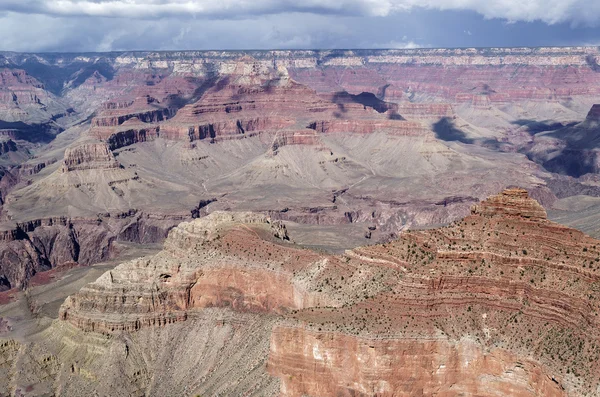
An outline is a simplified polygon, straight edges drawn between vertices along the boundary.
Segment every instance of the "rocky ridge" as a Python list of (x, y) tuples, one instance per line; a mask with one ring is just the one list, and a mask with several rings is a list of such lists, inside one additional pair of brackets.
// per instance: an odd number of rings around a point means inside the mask
[[(355, 238), (351, 246), (367, 240), (386, 241), (405, 228), (444, 224), (467, 214), (470, 204), (511, 183), (525, 186), (548, 208), (561, 199), (581, 191), (595, 192), (597, 181), (568, 181), (565, 189), (554, 173), (578, 179), (599, 170), (593, 134), (594, 112), (576, 127), (577, 135), (549, 128), (571, 126), (584, 118), (598, 92), (598, 48), (574, 47), (570, 48), (508, 49), (198, 52), (86, 54), (2, 54), (1, 106), (24, 117), (2, 116), (1, 132), (16, 144), (2, 146), (3, 177), (0, 183), (1, 217), (10, 231), (13, 223), (61, 217), (94, 221), (97, 213), (125, 213), (135, 209), (147, 214), (194, 213), (196, 202), (219, 197), (210, 208), (259, 211), (275, 218), (326, 228), (350, 225)], [(69, 128), (57, 141), (53, 139), (62, 128)], [(63, 164), (50, 166), (63, 156)]]
[(273, 237), (285, 235), (280, 227), (261, 215), (216, 213), (172, 229), (161, 254), (122, 264), (68, 299), (61, 309), (61, 318), (82, 330), (117, 335), (192, 319), (203, 310), (213, 308), (280, 316), (271, 333), (268, 372), (281, 379), (281, 396), (352, 394), (408, 395), (438, 393), (494, 393), (501, 396), (592, 396), (598, 389), (600, 343), (597, 325), (600, 242), (579, 232), (549, 221), (542, 207), (523, 190), (513, 187), (473, 207), (471, 215), (444, 228), (404, 232), (397, 241), (350, 250), (338, 257), (298, 248)]

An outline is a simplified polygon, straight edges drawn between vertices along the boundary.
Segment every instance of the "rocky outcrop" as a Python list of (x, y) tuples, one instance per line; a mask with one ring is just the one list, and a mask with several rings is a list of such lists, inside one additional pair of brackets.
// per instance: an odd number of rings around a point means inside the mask
[[(288, 239), (285, 227), (277, 222), (271, 222), (267, 217), (250, 213), (232, 213), (216, 212), (204, 218), (181, 224), (170, 232), (162, 252), (152, 258), (145, 258), (126, 263), (109, 272), (67, 300), (61, 310), (61, 318), (85, 330), (107, 333), (125, 330), (132, 331), (144, 327), (161, 325), (186, 320), (190, 309), (212, 307), (231, 307), (237, 310), (256, 312), (283, 312), (303, 307), (313, 299), (300, 285), (294, 285), (292, 269), (274, 260), (282, 255), (300, 254), (299, 250), (274, 245), (259, 238), (258, 233), (278, 239)], [(248, 247), (256, 248), (255, 244), (261, 247), (262, 251), (249, 253)], [(118, 298), (126, 285), (128, 298)], [(245, 236), (246, 240), (239, 240), (239, 236)]]
[(600, 367), (595, 358), (598, 344), (596, 283), (600, 280), (600, 242), (572, 229), (550, 222), (541, 206), (520, 188), (510, 188), (473, 207), (472, 214), (444, 228), (407, 232), (389, 243), (353, 249), (340, 256), (314, 252), (273, 240), (275, 235), (281, 237), (285, 230), (262, 215), (217, 212), (171, 230), (163, 251), (155, 256), (124, 263), (69, 298), (61, 309), (61, 318), (83, 330), (112, 334), (185, 321), (208, 307), (226, 307), (235, 311), (279, 315), (282, 321), (272, 331), (268, 371), (281, 379), (281, 394), (286, 396), (354, 394), (407, 395), (460, 392), (466, 394), (493, 393), (500, 396), (585, 395), (597, 389)]
[(119, 168), (119, 164), (115, 158), (108, 145), (104, 143), (86, 143), (67, 148), (65, 152), (62, 169), (63, 172), (92, 169), (102, 169)]
[(34, 142), (51, 140), (51, 136), (45, 138), (44, 133), (54, 135), (62, 131), (56, 122), (61, 114), (66, 115), (70, 114), (69, 109), (53, 94), (47, 90), (44, 84), (22, 69), (16, 69), (0, 68), (0, 134), (16, 139), (22, 139)]
[(473, 206), (471, 212), (474, 215), (479, 215), (487, 217), (498, 217), (502, 218), (517, 217), (522, 217), (530, 219), (539, 220), (547, 219), (547, 214), (544, 208), (536, 201), (531, 199), (526, 190), (518, 188), (510, 188), (497, 195), (490, 197), (481, 204)]
[(127, 121), (134, 118), (144, 123), (156, 123), (167, 119), (170, 114), (169, 109), (154, 109), (143, 111), (130, 113), (119, 115), (105, 115), (97, 117), (92, 120), (92, 127), (116, 127), (122, 125)]
[(399, 113), (409, 119), (437, 119), (445, 117), (453, 117), (453, 110), (451, 104), (444, 104), (430, 103), (426, 104), (410, 103), (400, 103), (397, 110)]
[(273, 330), (269, 363), (269, 371), (281, 379), (281, 395), (290, 397), (352, 395), (400, 396), (458, 395), (533, 396), (567, 396), (566, 392), (547, 375), (539, 364), (532, 360), (524, 360), (502, 349), (492, 349), (486, 352), (476, 341), (465, 339), (451, 343), (441, 337), (421, 340), (409, 338), (378, 339), (358, 338), (338, 333), (311, 331), (300, 328), (278, 327)]
[(18, 150), (16, 143), (12, 140), (10, 139), (6, 139), (8, 140), (4, 140), (0, 141), (0, 155), (5, 154), (10, 152), (14, 152)]
[(160, 127), (156, 127), (136, 127), (111, 134), (106, 140), (110, 150), (114, 150), (137, 143), (155, 140), (159, 135)]
[(66, 264), (73, 262), (83, 265), (89, 265), (107, 260), (118, 253), (113, 246), (115, 242), (120, 241), (149, 244), (163, 241), (172, 227), (184, 220), (186, 216), (151, 214), (134, 211), (126, 213), (100, 214), (94, 219), (58, 217), (21, 222), (10, 228), (6, 228), (0, 232), (0, 276), (5, 277), (10, 288), (24, 288), (35, 274)]
[(272, 145), (271, 150), (273, 154), (277, 154), (278, 150), (283, 147), (291, 145), (316, 146), (321, 145), (321, 142), (317, 134), (313, 130), (305, 129), (307, 130), (293, 131), (285, 131), (276, 134), (275, 138)]
[(386, 132), (391, 135), (404, 136), (422, 136), (430, 133), (423, 125), (419, 123), (399, 120), (389, 121), (359, 120), (328, 120), (326, 121), (317, 121), (309, 123), (308, 128), (313, 129), (321, 133), (343, 133), (370, 134), (376, 132)]
[(600, 120), (600, 104), (594, 104), (588, 113), (586, 119), (586, 121), (591, 122), (599, 122)]
[[(298, 130), (299, 126), (312, 128), (322, 132), (336, 131), (366, 133), (382, 131), (400, 135), (411, 134), (411, 130), (424, 130), (422, 124), (406, 122), (398, 111), (398, 105), (380, 100), (373, 93), (365, 92), (356, 95), (343, 92), (330, 95), (318, 95), (314, 90), (291, 79), (285, 67), (266, 65), (249, 57), (242, 57), (215, 79), (206, 81), (206, 86), (202, 86), (203, 94), (198, 100), (181, 107), (172, 118), (166, 121), (167, 117), (149, 117), (133, 110), (150, 106), (160, 106), (155, 102), (141, 104), (141, 99), (113, 102), (104, 105), (103, 113), (92, 121), (92, 133), (97, 137), (108, 142), (111, 148), (115, 148), (160, 137), (168, 139), (185, 141), (208, 140), (212, 143), (224, 140), (248, 138), (265, 132), (274, 133), (283, 130), (288, 134)], [(444, 107), (432, 105), (433, 111), (447, 113)], [(422, 116), (426, 108), (415, 111)], [(313, 121), (316, 116), (324, 120)]]

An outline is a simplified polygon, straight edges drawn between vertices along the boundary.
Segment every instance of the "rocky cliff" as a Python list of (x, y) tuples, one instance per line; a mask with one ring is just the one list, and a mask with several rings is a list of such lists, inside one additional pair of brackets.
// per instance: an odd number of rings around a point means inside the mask
[(403, 233), (397, 241), (350, 250), (340, 257), (318, 253), (285, 243), (285, 230), (265, 217), (246, 213), (216, 213), (172, 229), (163, 251), (155, 256), (122, 264), (68, 299), (61, 308), (61, 318), (82, 330), (114, 335), (140, 332), (146, 328), (185, 322), (211, 307), (280, 318), (271, 332), (268, 371), (281, 380), (281, 396), (351, 395), (475, 395), (492, 393), (499, 396), (592, 396), (598, 389), (597, 291), (600, 242), (580, 232), (549, 221), (543, 208), (522, 189), (510, 188), (473, 207), (471, 215), (446, 227)]
[(68, 148), (65, 153), (62, 170), (66, 172), (77, 170), (111, 168), (118, 168), (119, 164), (110, 150), (107, 144), (103, 143), (88, 143), (77, 146)]
[(18, 223), (12, 228), (8, 228), (0, 232), (0, 273), (3, 274), (1, 290), (25, 288), (35, 274), (73, 262), (83, 265), (89, 265), (107, 260), (119, 253), (114, 246), (114, 242), (121, 241), (147, 244), (161, 242), (167, 235), (170, 229), (188, 217), (184, 215), (151, 214), (135, 211), (127, 213), (109, 213), (99, 214), (95, 219), (62, 217), (41, 219)]
[[(598, 160), (594, 103), (600, 81), (597, 48), (571, 48), (507, 49), (196, 52), (144, 52), (101, 54), (1, 54), (0, 109), (0, 132), (15, 143), (2, 145), (1, 218), (13, 234), (14, 224), (58, 217), (93, 220), (101, 213), (189, 214), (201, 200), (218, 198), (210, 209), (252, 211), (320, 228), (346, 227), (353, 239), (351, 247), (366, 241), (387, 241), (406, 228), (445, 224), (468, 214), (471, 204), (510, 184), (527, 187), (548, 209), (564, 198), (588, 205), (597, 195)], [(320, 246), (319, 233), (304, 233), (308, 243)], [(557, 203), (575, 216), (572, 204)], [(65, 260), (72, 260), (71, 248), (64, 248)], [(126, 233), (130, 236), (146, 230), (133, 228)], [(592, 221), (585, 231), (598, 232)], [(167, 221), (163, 231), (174, 225)]]

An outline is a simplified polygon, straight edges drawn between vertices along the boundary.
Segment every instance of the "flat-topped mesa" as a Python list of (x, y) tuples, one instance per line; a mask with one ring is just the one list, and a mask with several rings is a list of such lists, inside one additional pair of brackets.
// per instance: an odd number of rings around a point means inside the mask
[(322, 143), (317, 133), (311, 129), (304, 129), (306, 130), (290, 131), (282, 131), (277, 133), (271, 147), (271, 153), (276, 155), (281, 148), (292, 145), (315, 146), (321, 146)]
[(86, 143), (73, 147), (68, 148), (65, 152), (62, 169), (63, 172), (92, 169), (112, 169), (121, 167), (106, 143), (95, 142), (93, 143)]
[(472, 206), (471, 211), (472, 215), (481, 215), (487, 217), (492, 217), (496, 216), (505, 217), (521, 217), (536, 220), (547, 220), (547, 214), (544, 208), (534, 199), (530, 198), (526, 190), (519, 188), (508, 188), (499, 194), (492, 196), (480, 203)]

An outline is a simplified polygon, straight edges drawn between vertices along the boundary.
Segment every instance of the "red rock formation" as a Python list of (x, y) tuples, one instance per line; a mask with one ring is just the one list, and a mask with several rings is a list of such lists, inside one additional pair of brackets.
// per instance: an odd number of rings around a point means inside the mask
[(453, 117), (453, 110), (451, 104), (433, 104), (400, 103), (398, 107), (398, 112), (408, 119), (417, 119), (426, 118), (438, 119), (444, 117)]
[[(252, 214), (214, 213), (207, 217), (183, 224), (172, 230), (165, 244), (165, 250), (152, 259), (141, 259), (124, 264), (114, 271), (107, 273), (74, 296), (70, 297), (61, 310), (61, 318), (85, 330), (109, 333), (119, 330), (134, 330), (143, 326), (163, 324), (187, 319), (187, 310), (195, 308), (218, 307), (229, 307), (244, 311), (285, 313), (290, 310), (330, 300), (319, 300), (318, 294), (311, 294), (292, 281), (295, 264), (285, 265), (275, 259), (294, 255), (309, 260), (315, 256), (292, 248), (274, 245), (261, 239), (257, 233), (265, 233), (286, 239), (286, 230), (277, 223), (270, 223), (266, 217)], [(251, 266), (247, 266), (245, 261), (251, 256), (256, 257), (257, 253), (249, 254), (248, 247), (261, 248), (260, 257), (265, 263), (256, 262)], [(114, 297), (122, 287), (125, 282), (131, 287), (128, 298), (121, 302), (115, 302)], [(206, 249), (211, 252), (207, 258), (202, 252)], [(231, 253), (225, 253), (223, 247), (230, 247)], [(234, 222), (243, 222), (246, 226), (239, 226)], [(175, 260), (179, 265), (173, 266)]]
[(600, 344), (596, 312), (600, 307), (594, 285), (600, 280), (600, 241), (548, 220), (542, 207), (521, 189), (511, 188), (473, 207), (471, 216), (444, 228), (403, 233), (398, 241), (354, 249), (341, 256), (320, 254), (268, 241), (269, 235), (282, 233), (264, 217), (247, 214), (217, 213), (174, 228), (159, 255), (123, 264), (68, 299), (61, 311), (61, 318), (85, 330), (107, 333), (185, 320), (197, 310), (208, 307), (228, 307), (234, 310), (278, 314), (288, 319), (272, 332), (269, 372), (282, 380), (281, 395), (391, 395), (470, 394), (493, 393), (500, 396), (583, 395), (597, 389), (600, 364), (595, 358)]
[[(111, 102), (104, 105), (103, 115), (94, 118), (92, 133), (100, 139), (107, 140), (112, 148), (151, 139), (160, 136), (167, 139), (190, 141), (209, 139), (212, 143), (219, 140), (242, 138), (266, 132), (285, 130), (293, 131), (307, 126), (320, 132), (344, 132), (369, 133), (380, 130), (394, 134), (403, 135), (424, 132), (424, 127), (417, 123), (404, 122), (395, 105), (378, 100), (372, 94), (364, 93), (357, 95), (342, 93), (320, 96), (313, 90), (290, 79), (285, 68), (273, 69), (246, 57), (238, 60), (231, 70), (221, 76), (202, 96), (198, 101), (180, 108), (173, 118), (165, 122), (160, 122), (168, 117), (155, 116), (155, 111), (142, 111), (147, 105), (139, 100)], [(447, 113), (447, 106), (433, 106), (432, 111)], [(425, 108), (416, 111), (423, 117)], [(149, 122), (152, 126), (144, 125)]]
[(32, 104), (37, 105), (41, 104), (41, 99), (45, 99), (44, 86), (34, 78), (30, 76), (23, 70), (14, 70), (4, 69), (0, 71), (0, 104), (7, 106), (11, 105), (15, 106)]
[(29, 131), (19, 134), (20, 130), (27, 129), (28, 125), (45, 125), (56, 129), (55, 133), (60, 132), (53, 123), (59, 116), (69, 114), (69, 110), (51, 93), (47, 91), (42, 83), (28, 74), (24, 70), (0, 68), (0, 130), (5, 130), (4, 134), (17, 139), (36, 140), (36, 136), (28, 137), (32, 134), (36, 135), (37, 131)]
[(0, 274), (4, 274), (9, 285), (13, 288), (24, 288), (35, 274), (67, 263), (76, 262), (82, 265), (89, 265), (107, 260), (117, 253), (112, 245), (116, 241), (125, 241), (148, 244), (162, 241), (172, 227), (189, 217), (180, 215), (149, 214), (135, 211), (122, 214), (99, 214), (94, 219), (61, 217), (41, 219), (18, 223), (13, 227), (0, 231)]
[(125, 114), (115, 114), (99, 116), (92, 120), (92, 127), (116, 127), (122, 125), (128, 120), (135, 118), (144, 123), (156, 123), (167, 119), (170, 113), (168, 109), (158, 108), (159, 109), (139, 110), (139, 112), (128, 112)]
[(113, 150), (123, 147), (142, 142), (151, 141), (155, 139), (159, 136), (160, 127), (132, 126), (131, 128), (110, 134), (106, 140), (106, 141), (112, 151)]
[(298, 397), (307, 395), (316, 396), (342, 396), (363, 395), (392, 396), (441, 396), (470, 395), (519, 396), (566, 396), (565, 392), (545, 374), (544, 369), (533, 360), (524, 360), (503, 349), (494, 349), (486, 352), (476, 341), (466, 340), (450, 342), (443, 338), (421, 339), (406, 338), (390, 339), (359, 338), (338, 333), (309, 331), (301, 328), (278, 327), (273, 330), (269, 367), (270, 372), (281, 379), (281, 396)]
[(511, 188), (505, 190), (498, 195), (489, 198), (481, 204), (473, 206), (471, 211), (473, 215), (480, 215), (486, 217), (493, 217), (495, 216), (503, 218), (522, 217), (534, 220), (544, 220), (548, 217), (545, 209), (536, 201), (530, 199), (527, 191), (517, 188)]

